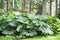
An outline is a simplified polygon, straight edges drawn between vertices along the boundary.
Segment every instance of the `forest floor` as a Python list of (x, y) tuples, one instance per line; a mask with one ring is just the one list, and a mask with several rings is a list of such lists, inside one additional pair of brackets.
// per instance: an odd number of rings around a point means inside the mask
[(23, 40), (60, 40), (60, 34), (52, 36), (50, 36), (44, 37), (46, 36), (40, 37), (36, 37), (32, 38), (22, 39)]
[[(20, 39), (19, 36), (17, 40), (56, 40), (60, 40), (60, 33), (52, 36), (37, 36), (33, 38), (32, 38)], [(9, 36), (3, 37), (5, 36), (0, 36), (0, 40), (15, 40), (17, 39), (13, 39), (14, 37), (13, 36)]]

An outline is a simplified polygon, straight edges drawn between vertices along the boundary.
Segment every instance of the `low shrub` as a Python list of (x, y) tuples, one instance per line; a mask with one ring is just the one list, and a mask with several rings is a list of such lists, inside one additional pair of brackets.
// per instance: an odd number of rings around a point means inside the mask
[(9, 13), (4, 13), (4, 14), (0, 16), (0, 34), (7, 35), (19, 35), (23, 37), (31, 37), (39, 35), (52, 35), (58, 32), (58, 30), (60, 27), (60, 20), (58, 18), (45, 15), (40, 15), (30, 14), (26, 14), (22, 13), (24, 14), (20, 13), (19, 15), (15, 15), (18, 13), (15, 14), (14, 12), (7, 12)]

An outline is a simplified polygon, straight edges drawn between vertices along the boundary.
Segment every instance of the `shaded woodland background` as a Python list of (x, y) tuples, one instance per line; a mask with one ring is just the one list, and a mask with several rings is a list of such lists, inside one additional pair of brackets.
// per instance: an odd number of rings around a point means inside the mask
[(44, 14), (45, 16), (45, 14), (49, 15), (53, 15), (52, 16), (57, 14), (58, 16), (60, 12), (60, 0), (0, 0), (0, 11), (4, 12), (11, 11), (19, 12), (24, 13), (30, 13), (34, 14), (32, 13), (37, 14)]

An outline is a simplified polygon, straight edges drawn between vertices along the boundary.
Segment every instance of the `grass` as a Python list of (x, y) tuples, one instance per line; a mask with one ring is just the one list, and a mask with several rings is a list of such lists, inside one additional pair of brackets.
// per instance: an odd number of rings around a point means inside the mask
[[(18, 37), (18, 40), (60, 40), (60, 34), (56, 34), (58, 35), (50, 36), (40, 36), (39, 38), (39, 36), (32, 38), (20, 39)], [(7, 36), (3, 37), (5, 36), (0, 36), (0, 40), (13, 40), (14, 37), (12, 36)], [(15, 40), (15, 39), (14, 38), (14, 40)]]
[(36, 37), (32, 38), (22, 39), (23, 40), (60, 40), (60, 33), (59, 35), (51, 36), (43, 37), (45, 36), (41, 37)]

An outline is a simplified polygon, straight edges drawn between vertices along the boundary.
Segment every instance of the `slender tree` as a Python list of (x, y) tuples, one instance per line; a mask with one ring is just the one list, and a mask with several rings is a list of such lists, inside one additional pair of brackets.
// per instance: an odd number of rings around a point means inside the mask
[(57, 7), (58, 5), (57, 11), (57, 15), (60, 19), (60, 0), (57, 0), (57, 4), (58, 2)]
[(39, 4), (37, 12), (37, 14), (40, 14), (41, 16), (42, 12), (42, 6), (43, 5)]
[(47, 0), (43, 0), (42, 7), (42, 14), (45, 15), (46, 13), (46, 4)]
[(40, 14), (41, 16), (42, 12), (42, 2), (39, 0), (37, 0), (38, 3), (38, 7), (37, 14)]
[(14, 2), (16, 0), (12, 0), (12, 3), (13, 5), (12, 5), (14, 9)]
[(26, 0), (23, 0), (22, 7), (22, 12), (26, 12)]
[(8, 0), (7, 1), (7, 7), (6, 8), (8, 12), (8, 7), (9, 3), (8, 5)]
[(52, 15), (52, 0), (50, 0), (50, 15)]
[(30, 2), (29, 13), (34, 13), (32, 12), (33, 10), (33, 5), (32, 7), (33, 3), (33, 0), (30, 0)]

